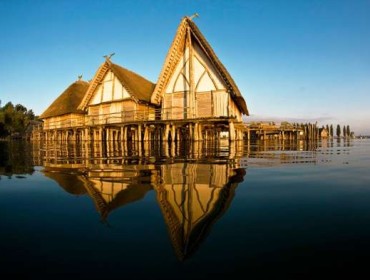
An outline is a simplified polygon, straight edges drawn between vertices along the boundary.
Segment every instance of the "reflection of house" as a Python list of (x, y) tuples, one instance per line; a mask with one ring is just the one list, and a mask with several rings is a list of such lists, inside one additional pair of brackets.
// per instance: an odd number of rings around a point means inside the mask
[(69, 193), (76, 195), (88, 195), (93, 201), (95, 206), (103, 221), (106, 221), (110, 213), (118, 208), (142, 199), (150, 190), (155, 189), (156, 197), (168, 229), (169, 235), (178, 258), (182, 260), (192, 255), (206, 237), (213, 225), (227, 210), (234, 196), (237, 185), (244, 179), (245, 169), (236, 168), (237, 164), (234, 152), (228, 156), (224, 153), (217, 156), (208, 154), (204, 157), (200, 155), (186, 157), (189, 162), (179, 155), (168, 157), (164, 155), (156, 157), (148, 156), (152, 161), (144, 160), (146, 156), (122, 156), (126, 150), (121, 150), (121, 155), (111, 155), (105, 154), (96, 156), (87, 149), (81, 149), (86, 143), (79, 145), (82, 147), (72, 147), (73, 152), (62, 152), (68, 150), (62, 146), (70, 146), (70, 142), (59, 145), (54, 145), (53, 150), (59, 152), (50, 152), (47, 148), (43, 154), (44, 175), (56, 181), (56, 182)]
[(320, 136), (323, 140), (324, 139), (328, 138), (329, 135), (327, 129), (326, 128), (322, 128), (320, 131)]
[(162, 183), (155, 186), (158, 202), (159, 203), (168, 228), (169, 234), (177, 256), (181, 260), (191, 256), (196, 250), (208, 233), (213, 225), (227, 210), (234, 196), (235, 190), (239, 182), (243, 181), (245, 173), (245, 169), (231, 169), (228, 164), (209, 164), (187, 163), (177, 163), (161, 166)]
[[(105, 221), (110, 213), (114, 210), (125, 205), (142, 199), (152, 188), (153, 181), (157, 178), (154, 171), (140, 166), (131, 166), (125, 169), (108, 165), (100, 165), (98, 169), (83, 169), (82, 165), (77, 168), (63, 168), (61, 164), (56, 165), (56, 168), (52, 163), (43, 170), (45, 176), (54, 180), (65, 190), (69, 193), (76, 195), (81, 195), (88, 194), (92, 199), (98, 212), (101, 216), (102, 220)], [(71, 165), (65, 165), (66, 167)]]
[(41, 116), (44, 121), (45, 136), (47, 140), (168, 140), (177, 141), (190, 139), (197, 140), (211, 140), (227, 137), (231, 140), (239, 140), (243, 139), (246, 128), (242, 121), (242, 114), (249, 115), (247, 105), (236, 84), (203, 35), (190, 17), (184, 17), (179, 26), (172, 44), (169, 50), (156, 85), (135, 73), (112, 63), (107, 55), (106, 61), (100, 66), (90, 84), (80, 81), (73, 84), (59, 97), (52, 104)]

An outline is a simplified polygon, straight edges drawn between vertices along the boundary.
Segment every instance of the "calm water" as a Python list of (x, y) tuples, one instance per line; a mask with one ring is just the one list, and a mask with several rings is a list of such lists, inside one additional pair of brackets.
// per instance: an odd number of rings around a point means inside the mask
[(331, 142), (305, 143), (260, 142), (247, 145), (219, 146), (206, 145), (184, 146), (158, 146), (153, 143), (140, 147), (123, 145), (116, 143), (106, 146), (98, 144), (70, 145), (53, 144), (48, 146), (19, 142), (0, 142), (0, 274), (3, 280), (15, 275), (27, 279), (208, 279), (224, 277), (228, 279), (264, 279), (268, 278), (313, 279), (323, 276), (330, 278), (346, 275), (352, 277), (366, 272), (370, 255), (370, 140), (335, 141)]

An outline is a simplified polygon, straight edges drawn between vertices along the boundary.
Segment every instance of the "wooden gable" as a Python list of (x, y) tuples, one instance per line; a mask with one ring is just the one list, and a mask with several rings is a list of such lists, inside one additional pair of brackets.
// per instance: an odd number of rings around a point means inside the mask
[(108, 70), (103, 78), (92, 94), (91, 101), (90, 99), (89, 105), (95, 105), (106, 102), (112, 102), (131, 98), (130, 94), (117, 77), (111, 70)]
[(97, 105), (103, 103), (110, 103), (122, 100), (126, 100), (130, 99), (136, 102), (143, 102), (149, 105), (152, 91), (155, 85), (151, 82), (143, 77), (131, 71), (113, 63), (108, 58), (99, 68), (90, 84), (90, 85), (85, 96), (81, 102), (78, 108), (86, 111), (88, 106)]
[[(248, 110), (244, 99), (232, 78), (215, 54), (209, 44), (196, 26), (189, 17), (185, 17), (180, 24), (173, 42), (168, 53), (156, 86), (151, 97), (151, 102), (157, 104), (161, 104), (166, 116), (172, 115), (172, 118), (181, 118), (176, 115), (182, 115), (182, 118), (217, 116), (231, 116), (244, 114), (249, 115)], [(176, 109), (181, 103), (182, 108), (182, 112)]]

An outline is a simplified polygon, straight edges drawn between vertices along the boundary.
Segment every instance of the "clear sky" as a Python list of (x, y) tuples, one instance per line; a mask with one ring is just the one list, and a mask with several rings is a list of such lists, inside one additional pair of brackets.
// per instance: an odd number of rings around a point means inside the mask
[(370, 0), (158, 0), (49, 0), (0, 0), (0, 99), (3, 105), (9, 101), (22, 104), (39, 116), (81, 73), (84, 80), (90, 80), (104, 59), (103, 55), (114, 53), (113, 62), (138, 73), (156, 83), (166, 55), (182, 17), (197, 12), (200, 16), (194, 20), (236, 82), (246, 101), (251, 115), (247, 120), (285, 120), (295, 122), (316, 122), (320, 125), (348, 125), (357, 134), (370, 134)]

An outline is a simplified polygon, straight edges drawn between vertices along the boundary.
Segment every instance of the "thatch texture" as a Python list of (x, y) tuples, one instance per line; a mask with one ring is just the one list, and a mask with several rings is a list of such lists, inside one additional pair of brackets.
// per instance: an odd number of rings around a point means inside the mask
[(78, 80), (72, 84), (40, 115), (40, 119), (44, 119), (73, 113), (83, 113), (83, 111), (79, 110), (78, 107), (86, 92), (89, 86), (89, 82)]
[(90, 85), (85, 96), (82, 100), (78, 108), (85, 111), (97, 87), (104, 78), (107, 72), (110, 70), (114, 73), (122, 84), (132, 97), (140, 101), (150, 103), (152, 93), (154, 89), (155, 85), (153, 83), (141, 76), (136, 73), (111, 62), (108, 58), (99, 68), (90, 84)]
[(152, 96), (152, 103), (159, 104), (170, 78), (183, 54), (186, 38), (186, 32), (187, 28), (190, 28), (192, 39), (197, 41), (217, 70), (224, 81), (228, 91), (240, 110), (244, 114), (249, 115), (246, 103), (239, 90), (236, 84), (229, 73), (219, 59), (208, 42), (193, 21), (188, 17), (184, 17), (181, 22), (178, 28), (174, 39), (169, 50), (157, 83)]
[(115, 74), (122, 84), (130, 94), (136, 98), (141, 101), (150, 102), (151, 100), (151, 95), (156, 85), (143, 77), (135, 73), (116, 64), (111, 63), (111, 71)]

